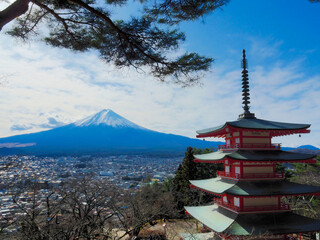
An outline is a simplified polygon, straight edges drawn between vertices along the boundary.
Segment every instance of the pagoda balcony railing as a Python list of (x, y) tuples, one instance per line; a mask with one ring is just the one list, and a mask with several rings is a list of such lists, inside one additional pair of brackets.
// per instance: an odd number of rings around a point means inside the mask
[(230, 203), (224, 202), (222, 198), (215, 198), (215, 200), (214, 200), (217, 205), (220, 206), (233, 210), (237, 212), (239, 212), (240, 211), (240, 207), (236, 206), (235, 205)]
[(242, 208), (231, 203), (228, 203), (224, 202), (222, 198), (216, 198), (215, 201), (216, 204), (222, 207), (224, 207), (232, 210), (238, 212), (250, 212), (269, 211), (288, 211), (290, 210), (290, 206), (287, 204), (281, 203), (280, 206), (276, 205), (270, 205), (252, 206), (242, 207)]
[(257, 206), (244, 207), (244, 208), (240, 210), (243, 212), (248, 212), (265, 211), (274, 211), (278, 210), (283, 211), (288, 211), (290, 210), (290, 206), (287, 204), (285, 204), (281, 203), (280, 206), (273, 205)]
[(236, 144), (232, 144), (218, 145), (218, 149), (221, 150), (241, 149), (261, 149), (276, 150), (280, 150), (281, 148), (281, 144), (279, 143), (268, 144), (262, 143), (241, 143), (243, 144), (238, 143)]
[(220, 177), (225, 178), (223, 177), (228, 178), (240, 179), (241, 177), (241, 175), (237, 173), (230, 173), (223, 171), (217, 171), (217, 176)]
[(217, 171), (217, 176), (224, 178), (243, 179), (260, 179), (264, 178), (277, 179), (284, 179), (285, 177), (285, 173), (278, 172), (272, 173), (245, 173), (241, 174), (235, 173), (230, 173), (223, 171)]

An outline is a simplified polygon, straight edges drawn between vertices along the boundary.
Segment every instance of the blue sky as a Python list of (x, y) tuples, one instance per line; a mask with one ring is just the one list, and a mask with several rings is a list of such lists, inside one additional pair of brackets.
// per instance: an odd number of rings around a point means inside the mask
[[(184, 23), (179, 28), (186, 33), (186, 41), (180, 50), (195, 51), (215, 59), (212, 69), (202, 78), (203, 85), (185, 89), (169, 84), (161, 84), (145, 73), (138, 73), (132, 69), (119, 69), (101, 62), (95, 53), (74, 53), (68, 50), (52, 48), (40, 42), (21, 43), (5, 35), (3, 30), (0, 34), (0, 69), (2, 77), (0, 91), (2, 98), (0, 109), (3, 117), (0, 127), (0, 137), (30, 132), (34, 132), (73, 122), (105, 108), (109, 108), (139, 125), (158, 131), (195, 137), (195, 130), (216, 126), (228, 121), (236, 120), (238, 114), (242, 113), (241, 102), (241, 73), (240, 62), (243, 48), (247, 50), (251, 96), (251, 110), (259, 118), (271, 120), (304, 123), (311, 123), (311, 133), (300, 137), (292, 136), (275, 139), (274, 142), (281, 142), (287, 146), (310, 144), (320, 147), (320, 4), (313, 4), (306, 0), (294, 0), (290, 1), (280, 0), (231, 0), (228, 5), (199, 21)], [(118, 12), (114, 9), (118, 16), (128, 16), (126, 11)], [(132, 8), (129, 13), (137, 12)]]

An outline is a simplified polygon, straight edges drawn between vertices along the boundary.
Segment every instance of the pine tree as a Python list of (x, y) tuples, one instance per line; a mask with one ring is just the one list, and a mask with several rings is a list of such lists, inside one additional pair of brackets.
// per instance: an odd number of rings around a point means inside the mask
[(180, 164), (176, 172), (176, 175), (173, 180), (173, 185), (172, 189), (174, 197), (177, 202), (178, 209), (182, 213), (185, 206), (192, 205), (196, 205), (201, 203), (205, 203), (209, 202), (213, 200), (213, 196), (199, 191), (195, 189), (190, 188), (190, 184), (189, 180), (203, 179), (208, 178), (215, 177), (217, 168), (214, 164), (203, 164), (194, 162), (194, 154), (207, 153), (213, 151), (213, 149), (206, 149), (204, 150), (188, 147), (185, 154), (182, 164)]
[(14, 21), (13, 28), (7, 32), (12, 36), (26, 41), (35, 39), (40, 39), (53, 46), (70, 49), (76, 51), (97, 51), (105, 62), (111, 62), (120, 67), (126, 67), (130, 66), (150, 72), (153, 76), (161, 81), (172, 81), (183, 86), (191, 85), (200, 81), (201, 72), (208, 70), (213, 60), (209, 57), (201, 56), (197, 53), (187, 52), (178, 56), (172, 52), (179, 48), (185, 40), (185, 34), (178, 29), (179, 22), (196, 20), (205, 16), (227, 4), (229, 0), (214, 0), (192, 1), (181, 0), (167, 1), (163, 0), (157, 1), (145, 0), (135, 1), (141, 3), (140, 8), (136, 12), (142, 13), (130, 19), (116, 19), (113, 12), (119, 10), (124, 12), (129, 7), (131, 1), (125, 0), (110, 0), (104, 1), (90, 0), (15, 0), (9, 2), (9, 6), (0, 10), (0, 31), (9, 22)]

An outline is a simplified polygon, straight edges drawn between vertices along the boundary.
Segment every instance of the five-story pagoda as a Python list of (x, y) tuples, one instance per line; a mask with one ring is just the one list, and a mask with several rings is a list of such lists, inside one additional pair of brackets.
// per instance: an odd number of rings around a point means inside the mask
[(237, 121), (227, 122), (223, 125), (216, 127), (197, 131), (199, 138), (212, 137), (224, 137), (227, 143), (219, 147), (218, 151), (211, 153), (194, 156), (196, 162), (213, 163), (224, 163), (224, 171), (217, 172), (217, 178), (190, 181), (192, 187), (216, 195), (215, 204), (208, 206), (185, 207), (187, 212), (210, 229), (214, 231), (217, 238), (232, 239), (243, 239), (247, 238), (256, 239), (286, 239), (289, 235), (316, 232), (320, 232), (320, 221), (298, 215), (292, 212), (289, 205), (283, 204), (282, 199), (289, 196), (310, 195), (320, 195), (320, 187), (299, 184), (286, 181), (284, 173), (276, 171), (276, 165), (280, 163), (316, 163), (314, 155), (282, 151), (280, 144), (271, 143), (272, 137), (296, 134), (309, 133), (310, 124), (299, 124), (269, 121), (256, 118), (254, 114), (249, 111), (250, 98), (247, 65), (244, 49), (243, 52), (242, 90), (244, 113), (240, 115)]

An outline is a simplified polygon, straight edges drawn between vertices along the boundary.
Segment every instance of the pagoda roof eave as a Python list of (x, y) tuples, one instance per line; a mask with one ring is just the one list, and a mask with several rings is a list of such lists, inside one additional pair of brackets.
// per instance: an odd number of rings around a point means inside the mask
[(224, 214), (218, 210), (220, 208), (216, 205), (211, 205), (207, 206), (187, 207), (185, 207), (185, 209), (188, 213), (189, 214), (214, 231), (220, 233), (226, 230), (234, 221), (238, 215), (234, 213), (232, 213), (228, 215)]
[(233, 195), (248, 196), (273, 196), (306, 195), (312, 194), (317, 195), (320, 191), (320, 186), (312, 186), (304, 184), (300, 184), (286, 181), (285, 180), (281, 181), (273, 181), (267, 180), (269, 181), (240, 181), (235, 185), (227, 190), (226, 189), (226, 193)]
[[(307, 133), (310, 131), (306, 129), (312, 125), (308, 124), (302, 124), (292, 123), (278, 122), (260, 119), (254, 118), (243, 118), (236, 121), (231, 121), (219, 126), (205, 129), (196, 131), (198, 135), (197, 136), (198, 138), (205, 137), (217, 137), (222, 136), (227, 133), (226, 128), (227, 126), (235, 128), (253, 130), (258, 130), (275, 131), (278, 133), (274, 133), (274, 136), (279, 136), (288, 134), (299, 133)], [(297, 132), (291, 132), (295, 130)]]
[(276, 235), (298, 233), (313, 232), (320, 231), (320, 220), (317, 220), (299, 215), (291, 212), (284, 212), (282, 213), (253, 214), (240, 214), (230, 226), (227, 230), (224, 231), (224, 234), (229, 235), (262, 235), (260, 236), (269, 235)]
[(319, 195), (320, 191), (320, 186), (313, 186), (285, 181), (273, 181), (269, 180), (265, 181), (237, 181), (216, 177), (218, 178), (214, 178), (202, 180), (191, 180), (190, 182), (192, 187), (197, 188), (203, 191), (218, 195), (227, 194), (239, 196), (249, 197), (268, 196), (278, 196), (311, 195)]
[(214, 194), (218, 194), (218, 195), (222, 194), (234, 186), (237, 182), (238, 181), (229, 180), (216, 177), (217, 178), (213, 178), (202, 180), (190, 180), (191, 186), (192, 187), (200, 189), (200, 190)]
[(186, 211), (192, 216), (209, 228), (218, 233), (222, 233), (225, 235), (237, 236), (260, 235), (260, 236), (296, 233), (313, 232), (320, 231), (320, 220), (317, 220), (295, 214), (291, 212), (275, 213), (251, 214), (237, 214), (225, 209), (220, 208), (216, 205), (209, 205), (211, 206), (191, 207), (185, 207)]
[(226, 152), (218, 151), (204, 154), (194, 155), (195, 162), (206, 162), (219, 163), (223, 162), (228, 159), (243, 161), (264, 161), (285, 162), (297, 162), (309, 160), (313, 162), (316, 155), (312, 154), (308, 154), (291, 152), (279, 150), (270, 151), (256, 150), (237, 150), (232, 152)]
[(219, 136), (219, 134), (224, 135), (225, 133), (225, 129), (228, 123), (228, 122), (222, 125), (218, 125), (220, 126), (205, 129), (199, 130), (198, 130), (195, 132), (199, 135), (195, 136), (198, 138), (205, 137), (210, 137), (213, 133), (215, 137), (216, 136)]

